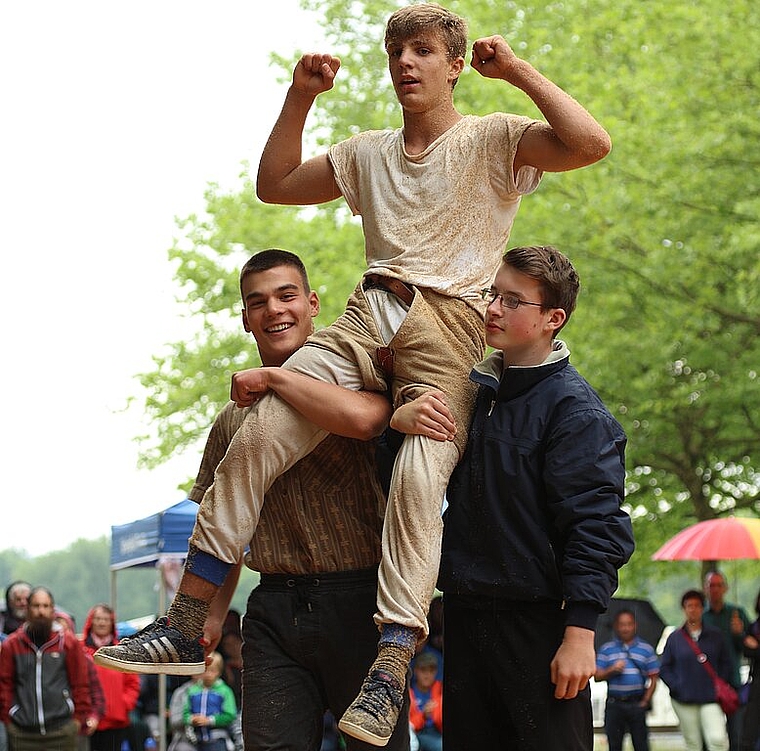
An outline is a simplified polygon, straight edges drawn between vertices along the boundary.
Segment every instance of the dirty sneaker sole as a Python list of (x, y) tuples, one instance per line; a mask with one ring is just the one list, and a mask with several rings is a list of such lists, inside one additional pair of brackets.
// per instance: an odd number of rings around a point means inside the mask
[(117, 654), (109, 654), (110, 649), (118, 651), (118, 646), (111, 648), (102, 646), (92, 657), (96, 664), (124, 673), (141, 673), (149, 675), (197, 675), (206, 671), (206, 664), (204, 660), (197, 662), (179, 662), (159, 644), (158, 653), (163, 662), (149, 662), (141, 661), (133, 655), (121, 657)]
[(205, 669), (205, 662), (137, 662), (132, 659), (126, 660), (102, 652), (102, 648), (94, 653), (93, 658), (96, 664), (125, 673), (152, 674), (177, 675), (194, 675), (203, 673)]
[(382, 747), (386, 746), (391, 736), (381, 736), (371, 733), (362, 727), (344, 719), (341, 719), (338, 724), (339, 730), (352, 737), (377, 747)]

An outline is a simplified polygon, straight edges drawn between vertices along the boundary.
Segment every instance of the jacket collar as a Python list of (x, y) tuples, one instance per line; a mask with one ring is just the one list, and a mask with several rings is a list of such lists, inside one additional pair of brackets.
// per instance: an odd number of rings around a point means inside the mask
[(486, 359), (474, 366), (470, 376), (471, 380), (496, 392), (496, 400), (501, 401), (507, 400), (529, 389), (540, 381), (565, 367), (568, 363), (570, 352), (565, 343), (560, 340), (554, 340), (553, 349), (544, 362), (536, 366), (504, 366), (503, 352), (499, 350), (493, 352)]

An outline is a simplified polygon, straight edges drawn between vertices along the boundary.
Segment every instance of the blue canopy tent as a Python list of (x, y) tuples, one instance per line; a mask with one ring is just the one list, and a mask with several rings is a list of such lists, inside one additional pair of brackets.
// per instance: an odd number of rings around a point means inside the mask
[[(116, 571), (137, 566), (155, 566), (160, 559), (184, 559), (187, 553), (188, 541), (193, 529), (199, 504), (186, 499), (162, 511), (144, 518), (125, 524), (110, 527), (112, 536), (110, 561), (112, 606), (116, 609), (117, 594), (116, 581)], [(160, 577), (158, 612), (163, 612), (166, 607), (166, 590), (163, 577)]]
[(135, 566), (155, 565), (156, 561), (162, 557), (186, 558), (188, 541), (194, 525), (199, 504), (186, 499), (160, 512), (127, 524), (111, 526), (112, 540), (110, 562), (110, 569), (114, 571)]
[[(160, 560), (171, 559), (181, 560), (186, 557), (189, 538), (192, 532), (199, 505), (187, 498), (157, 513), (126, 524), (111, 527), (111, 549), (110, 560), (111, 582), (111, 604), (117, 612), (117, 587), (116, 572), (128, 568), (136, 567), (155, 566)], [(159, 576), (159, 599), (157, 612), (162, 613), (166, 610), (166, 588), (164, 578)]]
[[(172, 559), (181, 560), (187, 556), (188, 541), (193, 529), (198, 509), (198, 503), (185, 499), (160, 512), (126, 524), (111, 527), (111, 551), (110, 560), (111, 582), (111, 605), (117, 613), (117, 590), (116, 571), (134, 567), (156, 566), (160, 560)], [(158, 582), (159, 598), (157, 612), (164, 613), (167, 605), (166, 581), (159, 571)], [(166, 677), (162, 675), (159, 679), (159, 706), (166, 706)], [(166, 747), (166, 729), (164, 724), (160, 723), (159, 749), (163, 751)]]

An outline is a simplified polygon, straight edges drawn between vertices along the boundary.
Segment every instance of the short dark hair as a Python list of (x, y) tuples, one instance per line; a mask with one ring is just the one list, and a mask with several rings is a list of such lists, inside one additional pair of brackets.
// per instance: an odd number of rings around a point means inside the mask
[(633, 618), (635, 624), (636, 619), (634, 611), (628, 608), (622, 608), (615, 613), (613, 620), (613, 624), (617, 624), (620, 617), (624, 615), (627, 615)]
[(289, 251), (273, 248), (255, 253), (243, 266), (240, 273), (241, 298), (243, 294), (242, 287), (245, 278), (250, 274), (263, 272), (279, 266), (290, 266), (296, 269), (301, 276), (305, 292), (310, 293), (310, 286), (307, 272), (303, 261), (295, 254)]
[(698, 599), (704, 608), (705, 602), (705, 598), (704, 593), (699, 590), (694, 589), (690, 589), (683, 593), (681, 600), (681, 607), (684, 607), (686, 601), (694, 599)]
[(543, 308), (562, 308), (566, 315), (565, 321), (555, 334), (566, 324), (575, 308), (580, 285), (579, 277), (568, 257), (552, 246), (522, 246), (509, 249), (502, 259), (506, 265), (527, 276), (538, 281), (541, 287)]

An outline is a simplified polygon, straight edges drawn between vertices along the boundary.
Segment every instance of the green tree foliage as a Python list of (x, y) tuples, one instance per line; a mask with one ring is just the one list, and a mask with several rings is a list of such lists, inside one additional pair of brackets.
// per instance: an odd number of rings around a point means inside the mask
[[(687, 524), (730, 512), (760, 512), (758, 376), (760, 317), (760, 201), (759, 136), (760, 30), (747, 0), (649, 3), (578, 0), (531, 4), (462, 0), (447, 5), (470, 20), (470, 39), (501, 32), (517, 52), (589, 108), (613, 135), (613, 153), (599, 165), (565, 174), (545, 176), (540, 190), (524, 199), (510, 244), (553, 243), (571, 256), (584, 282), (579, 307), (565, 333), (575, 361), (628, 430), (629, 501), (639, 548), (623, 577), (623, 590), (640, 590), (651, 577), (664, 574), (663, 564), (650, 563), (650, 555), (668, 537)], [(188, 311), (203, 324), (195, 341), (175, 343), (142, 380), (151, 393), (146, 408), (159, 427), (159, 440), (145, 443), (145, 462), (154, 465), (203, 434), (226, 396), (230, 372), (257, 362), (235, 322), (236, 269), (253, 250), (280, 245), (302, 253), (325, 302), (322, 324), (336, 316), (362, 266), (361, 234), (341, 201), (310, 211), (258, 204), (250, 179), (243, 175), (241, 188), (228, 196), (212, 186), (207, 193), (207, 216), (189, 218), (180, 225), (183, 235), (172, 248)], [(347, 4), (338, 0), (303, 3), (323, 17), (326, 33), (343, 62), (334, 90), (320, 97), (309, 124), (315, 149), (364, 128), (397, 127), (401, 118), (389, 84), (381, 42), (384, 19), (400, 3), (372, 0)], [(510, 111), (540, 116), (525, 94), (508, 86), (465, 71), (454, 95), (461, 112)], [(291, 58), (276, 58), (286, 80), (299, 51)]]
[[(29, 581), (33, 586), (42, 585), (50, 589), (55, 598), (56, 605), (73, 615), (78, 628), (82, 628), (86, 614), (92, 605), (102, 602), (110, 602), (109, 561), (110, 544), (106, 536), (93, 540), (79, 539), (64, 550), (56, 551), (32, 558), (18, 551), (3, 551), (0, 555), (0, 572), (8, 583), (17, 579)], [(118, 614), (119, 619), (143, 615), (154, 610), (154, 605), (148, 610), (139, 610), (143, 605), (147, 605), (153, 579), (143, 576), (141, 581), (132, 581), (120, 595), (126, 601), (133, 600), (137, 610), (123, 615), (120, 607)]]
[(326, 326), (339, 315), (350, 292), (362, 272), (363, 242), (359, 225), (339, 211), (309, 212), (294, 208), (268, 206), (258, 202), (252, 182), (246, 176), (238, 194), (224, 194), (212, 185), (206, 193), (206, 216), (192, 215), (179, 224), (184, 233), (170, 251), (170, 257), (177, 262), (177, 277), (186, 295), (183, 301), (186, 315), (198, 316), (200, 328), (192, 341), (180, 341), (169, 346), (166, 352), (153, 358), (157, 368), (140, 379), (147, 392), (146, 409), (158, 430), (158, 440), (144, 435), (142, 461), (147, 467), (159, 464), (177, 450), (193, 444), (206, 433), (216, 414), (228, 398), (230, 378), (234, 371), (260, 365), (255, 343), (242, 329), (238, 271), (251, 254), (260, 250), (276, 247), (296, 250), (306, 263), (312, 287), (319, 293), (322, 303), (316, 326)]

